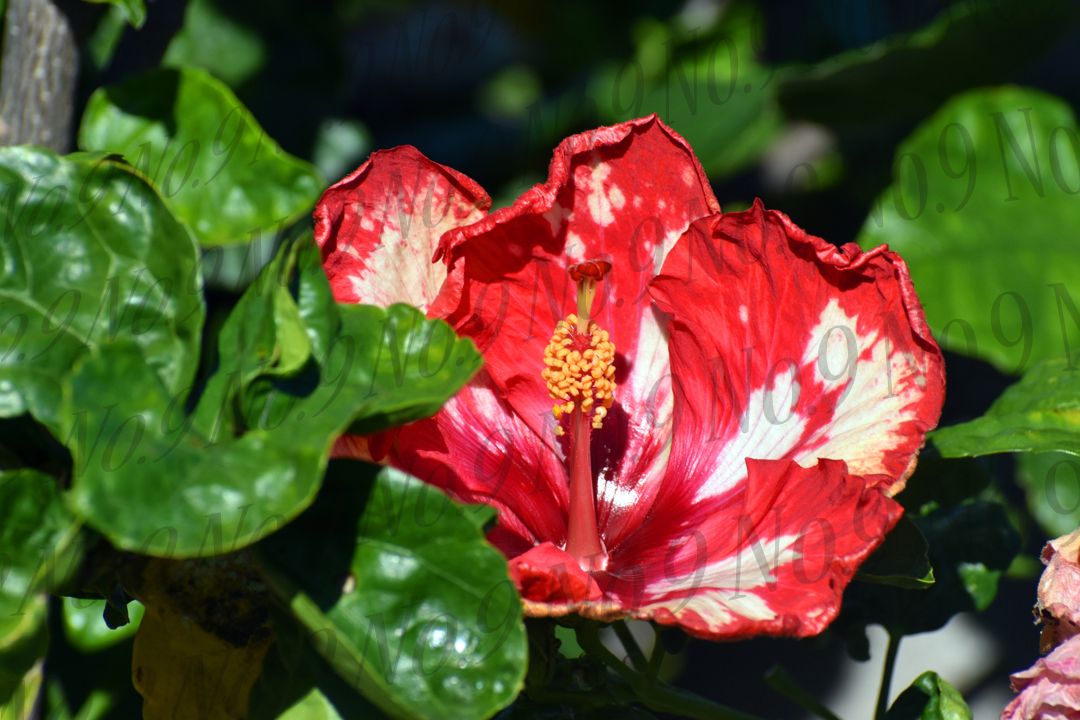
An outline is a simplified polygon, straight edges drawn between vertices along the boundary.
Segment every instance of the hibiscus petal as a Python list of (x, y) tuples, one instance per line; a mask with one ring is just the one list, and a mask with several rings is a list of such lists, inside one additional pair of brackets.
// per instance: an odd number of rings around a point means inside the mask
[(500, 396), (486, 371), (482, 370), (471, 382), (449, 401), (435, 417), (401, 428), (392, 464), (446, 491), (458, 501), (474, 504), (490, 504), (499, 511), (499, 526), (489, 539), (510, 558), (547, 539), (562, 544), (565, 540), (569, 502), (568, 479), (563, 457), (552, 452)]
[(819, 633), (838, 614), (842, 592), (860, 563), (879, 545), (903, 511), (878, 488), (867, 488), (865, 479), (850, 473), (842, 461), (823, 460), (809, 469), (789, 460), (747, 460), (747, 482), (723, 498), (697, 504), (675, 516), (657, 508), (640, 530), (612, 558), (621, 568), (638, 567), (644, 569), (636, 580), (617, 582), (609, 592), (622, 604), (639, 609), (633, 614), (680, 626), (695, 635), (713, 639), (734, 639), (761, 634), (807, 636)]
[(593, 456), (602, 498), (598, 512), (604, 531), (620, 537), (628, 527), (623, 510), (642, 501), (646, 477), (661, 475), (670, 433), (671, 386), (668, 379), (666, 319), (652, 307), (646, 288), (666, 254), (692, 220), (719, 210), (700, 165), (686, 142), (654, 116), (570, 137), (559, 145), (551, 164), (548, 182), (526, 192), (513, 204), (474, 224), (446, 233), (439, 248), (451, 266), (450, 276), (431, 312), (448, 319), (459, 333), (475, 339), (492, 377), (517, 413), (555, 450), (550, 400), (541, 376), (544, 350), (557, 322), (576, 310), (575, 288), (565, 272), (569, 264), (600, 257), (614, 266), (599, 288), (592, 315), (616, 344), (616, 402), (594, 444), (608, 450)]
[(509, 561), (509, 574), (520, 589), (527, 613), (532, 616), (562, 615), (570, 612), (572, 608), (582, 607), (601, 598), (601, 592), (594, 578), (582, 569), (572, 557), (548, 541)]
[(446, 279), (446, 265), (433, 262), (433, 256), (443, 232), (483, 218), (492, 202), (481, 186), (462, 174), (431, 161), (411, 146), (376, 152), (359, 169), (326, 190), (315, 209), (315, 238), (322, 249), (325, 270), (337, 301), (387, 306), (400, 301), (427, 311)]
[(936, 425), (944, 395), (943, 359), (929, 331), (903, 261), (884, 246), (863, 254), (853, 243), (840, 250), (821, 239), (805, 233), (779, 212), (765, 210), (759, 200), (750, 211), (711, 217), (696, 223), (673, 249), (649, 291), (660, 307), (672, 315), (670, 353), (686, 360), (672, 365), (676, 394), (676, 426), (668, 476), (681, 483), (680, 492), (699, 499), (721, 496), (742, 482), (742, 458), (791, 459), (810, 467), (820, 458), (844, 459), (854, 474), (866, 476), (871, 483), (884, 482), (895, 495), (913, 470), (926, 433)]
[(679, 626), (700, 638), (730, 640), (764, 634), (806, 637), (820, 632), (837, 616), (843, 591), (860, 563), (878, 546), (903, 510), (879, 488), (866, 488), (866, 479), (849, 473), (842, 461), (822, 460), (814, 468), (804, 468), (792, 461), (747, 460), (749, 479), (724, 499), (699, 503), (675, 516), (657, 510), (621, 546), (609, 549), (608, 571), (590, 573), (601, 595), (580, 579), (566, 578), (565, 560), (549, 551), (514, 559), (527, 567), (528, 587), (519, 584), (530, 615), (561, 615), (571, 611), (604, 621), (626, 616)]

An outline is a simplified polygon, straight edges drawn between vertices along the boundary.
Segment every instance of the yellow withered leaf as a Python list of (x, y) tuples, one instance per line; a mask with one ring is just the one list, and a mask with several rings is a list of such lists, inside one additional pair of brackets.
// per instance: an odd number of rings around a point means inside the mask
[(125, 588), (147, 607), (133, 645), (133, 683), (144, 699), (143, 720), (236, 720), (247, 717), (249, 692), (261, 672), (263, 658), (274, 639), (268, 621), (267, 591), (254, 571), (245, 552), (212, 558), (175, 561), (155, 558), (147, 561), (135, 588)]

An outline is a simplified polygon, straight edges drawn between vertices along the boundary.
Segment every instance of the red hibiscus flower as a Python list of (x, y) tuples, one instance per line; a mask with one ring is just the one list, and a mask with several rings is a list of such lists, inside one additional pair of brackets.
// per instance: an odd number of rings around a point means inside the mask
[(375, 459), (402, 468), (468, 503), (492, 503), (500, 516), (488, 538), (507, 555), (528, 614), (653, 619), (703, 637), (729, 639), (764, 633), (805, 636), (819, 632), (835, 617), (843, 588), (902, 512), (890, 496), (904, 487), (927, 431), (935, 426), (943, 398), (943, 365), (902, 260), (882, 246), (864, 254), (854, 243), (838, 249), (757, 203), (748, 211), (722, 215), (702, 169), (685, 140), (653, 116), (569, 137), (555, 150), (548, 181), (525, 192), (512, 206), (487, 215), (490, 201), (478, 184), (406, 147), (381, 152), (325, 193), (315, 213), (325, 269), (339, 302), (413, 303), (477, 342), (486, 368), (434, 417), (380, 437), (340, 439), (335, 453)]

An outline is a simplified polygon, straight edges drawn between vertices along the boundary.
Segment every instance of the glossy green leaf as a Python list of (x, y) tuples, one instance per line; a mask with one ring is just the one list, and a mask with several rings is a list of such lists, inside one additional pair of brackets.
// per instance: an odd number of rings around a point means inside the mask
[(137, 29), (141, 28), (145, 22), (146, 18), (146, 8), (143, 0), (87, 0), (90, 2), (103, 3), (107, 3), (122, 10), (127, 20), (131, 26)]
[(1066, 453), (1021, 453), (1016, 455), (1016, 476), (1020, 485), (1025, 488), (1029, 511), (1049, 538), (1070, 534), (1080, 525), (1080, 458)]
[(1080, 191), (1080, 131), (1072, 110), (1064, 101), (1037, 91), (1014, 86), (968, 92), (952, 99), (901, 144), (895, 154), (893, 185), (877, 200), (857, 239), (864, 250), (886, 243), (906, 260), (930, 326), (946, 349), (990, 361), (1004, 372), (1019, 373), (1041, 359), (1066, 357), (1066, 337), (1074, 357), (1080, 353), (1080, 258), (1071, 234), (1080, 221), (1076, 192)]
[(918, 677), (893, 703), (886, 715), (886, 720), (971, 720), (973, 716), (969, 707), (959, 692), (950, 684), (938, 676), (935, 672), (927, 671)]
[(335, 461), (341, 464), (328, 476), (318, 502), (285, 529), (258, 545), (259, 557), (277, 592), (287, 600), (293, 613), (313, 635), (313, 643), (338, 673), (390, 716), (443, 719), (488, 717), (511, 702), (523, 684), (527, 652), (519, 595), (507, 574), (505, 558), (485, 541), (475, 509), (457, 505), (438, 490), (399, 471), (355, 462)]
[[(246, 387), (256, 376), (267, 375), (286, 377), (299, 371), (311, 355), (312, 339), (318, 340), (323, 356), (336, 327), (337, 313), (323, 272), (317, 264), (313, 267), (309, 261), (304, 273), (305, 285), (297, 290), (297, 298), (293, 297), (290, 286), (297, 271), (297, 253), (305, 247), (305, 259), (317, 252), (309, 234), (294, 241), (287, 241), (243, 295), (218, 336), (218, 354), (226, 364), (219, 365), (218, 376), (223, 378), (238, 370), (241, 387)], [(309, 337), (308, 328), (300, 309), (301, 304), (305, 307), (307, 320), (320, 329)]]
[(339, 676), (314, 649), (306, 629), (285, 609), (271, 604), (270, 612), (275, 641), (263, 660), (262, 673), (251, 689), (249, 703), (249, 720), (337, 720), (341, 718), (362, 717), (368, 720), (383, 720), (387, 717)]
[[(187, 557), (217, 554), (245, 546), (294, 517), (315, 497), (333, 440), (350, 425), (371, 433), (434, 414), (479, 368), (481, 359), (471, 340), (459, 340), (443, 321), (427, 320), (417, 309), (400, 304), (387, 308), (333, 304), (310, 234), (283, 245), (278, 257), (250, 288), (222, 328), (216, 370), (190, 415), (181, 395), (169, 394), (130, 344), (116, 342), (88, 356), (65, 381), (65, 425), (75, 463), (75, 478), (68, 503), (119, 548), (157, 555)], [(304, 334), (313, 352), (300, 361), (295, 354)], [(281, 357), (289, 357), (287, 377), (282, 374)], [(292, 349), (274, 350), (287, 342)]]
[(606, 67), (592, 79), (588, 96), (596, 102), (602, 123), (611, 124), (655, 112), (690, 143), (707, 173), (712, 177), (732, 174), (757, 160), (783, 127), (776, 101), (774, 69), (763, 66), (757, 58), (761, 27), (754, 19), (755, 8), (748, 4), (735, 4), (726, 10), (720, 25), (703, 38), (694, 33), (682, 37), (668, 36), (665, 29), (641, 38), (637, 56), (622, 64)]
[(0, 705), (9, 700), (34, 662), (44, 654), (46, 638), (45, 623), (46, 610), (45, 593), (51, 591), (77, 570), (78, 557), (71, 546), (79, 527), (64, 508), (56, 482), (53, 478), (33, 470), (19, 470), (0, 474)]
[(150, 187), (127, 166), (103, 155), (74, 154), (62, 158), (39, 147), (0, 148), (0, 353), (0, 417), (14, 417), (29, 411), (59, 437), (64, 437), (59, 426), (60, 380), (87, 347), (120, 339), (131, 340), (172, 393), (189, 388), (194, 379), (205, 312), (196, 245), (190, 231), (177, 221)]
[(928, 544), (920, 529), (908, 516), (904, 515), (886, 537), (881, 546), (861, 565), (854, 579), (906, 588), (917, 589), (929, 587), (934, 581), (933, 572), (928, 559)]
[(237, 22), (219, 10), (211, 0), (190, 0), (185, 9), (184, 26), (171, 40), (160, 65), (166, 67), (197, 67), (205, 69), (232, 87), (237, 87), (257, 73), (265, 63), (266, 53), (263, 41), (255, 31)]
[(194, 419), (195, 428), (209, 437), (235, 431), (237, 419), (222, 409), (238, 399), (256, 377), (288, 377), (297, 373), (314, 354), (314, 361), (324, 361), (340, 326), (340, 316), (321, 265), (319, 252), (309, 233), (285, 240), (271, 260), (248, 287), (217, 335), (214, 353), (217, 358), (216, 372), (209, 380)]
[(925, 117), (955, 93), (971, 87), (1003, 83), (1043, 53), (1050, 44), (1073, 25), (1077, 17), (1074, 5), (1060, 0), (1034, 0), (1021, 4), (992, 1), (950, 4), (930, 25), (911, 34), (897, 34), (870, 46), (851, 51), (810, 67), (791, 71), (783, 76), (778, 93), (782, 108), (792, 115), (832, 125), (863, 124), (875, 121)]
[(955, 613), (985, 609), (995, 595), (999, 574), (1007, 568), (1019, 550), (1020, 538), (1001, 504), (977, 500), (952, 507), (936, 509), (912, 520), (927, 540), (928, 556), (935, 580), (929, 588), (911, 589), (880, 584), (854, 583), (845, 591), (841, 613), (833, 627), (847, 636), (850, 652), (856, 657), (865, 656), (865, 625), (880, 624), (897, 636), (933, 631), (943, 626)]
[(1064, 451), (1075, 455), (1080, 454), (1080, 371), (1070, 371), (1065, 360), (1047, 360), (1033, 366), (1020, 381), (1008, 388), (983, 416), (972, 421), (934, 431), (931, 436), (936, 447), (946, 457), (974, 456), (1013, 451), (1035, 452)]
[(64, 629), (67, 640), (70, 644), (81, 652), (90, 653), (104, 649), (132, 636), (137, 632), (145, 609), (141, 603), (135, 601), (128, 604), (130, 622), (115, 629), (109, 628), (103, 617), (106, 603), (104, 599), (86, 600), (75, 598), (65, 598), (63, 603)]
[(172, 211), (192, 227), (204, 247), (243, 242), (294, 221), (310, 211), (324, 186), (314, 166), (285, 153), (264, 131), (226, 85), (199, 68), (160, 69), (129, 79), (120, 85), (98, 89), (89, 100), (79, 131), (79, 148), (121, 153), (158, 187)]

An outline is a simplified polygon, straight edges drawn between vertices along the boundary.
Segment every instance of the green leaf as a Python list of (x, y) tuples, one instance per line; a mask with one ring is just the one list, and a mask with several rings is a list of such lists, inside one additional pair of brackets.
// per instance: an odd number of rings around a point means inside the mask
[(328, 475), (316, 504), (286, 528), (258, 545), (259, 558), (274, 587), (314, 637), (315, 646), (340, 675), (390, 716), (445, 719), (486, 718), (512, 701), (522, 686), (527, 655), (526, 638), (518, 594), (507, 574), (505, 558), (485, 541), (473, 508), (457, 505), (440, 491), (396, 470), (354, 462), (336, 461), (337, 469)]
[(983, 611), (990, 605), (996, 595), (998, 581), (1002, 573), (1002, 570), (990, 570), (981, 562), (961, 563), (957, 566), (957, 571), (964, 584), (964, 588), (972, 599), (976, 611)]
[(342, 717), (334, 706), (321, 690), (317, 688), (313, 689), (295, 705), (285, 711), (282, 715), (278, 716), (278, 720), (342, 720)]
[(69, 643), (81, 652), (88, 653), (100, 651), (134, 635), (138, 630), (145, 608), (140, 602), (128, 603), (130, 622), (115, 629), (109, 628), (104, 619), (103, 613), (106, 606), (105, 599), (89, 600), (81, 600), (77, 598), (65, 598), (62, 604), (65, 635)]
[(144, 0), (88, 0), (89, 2), (102, 3), (107, 3), (122, 10), (126, 19), (133, 28), (140, 29), (146, 21), (146, 11)]
[(1075, 455), (1080, 453), (1080, 372), (1070, 371), (1065, 360), (1047, 360), (1034, 365), (1020, 381), (1006, 389), (983, 416), (972, 421), (934, 431), (931, 436), (935, 445), (944, 457), (974, 456), (1013, 451), (1036, 452), (1063, 451)]
[(362, 717), (366, 720), (383, 720), (386, 716), (335, 673), (322, 657), (318, 655), (311, 643), (307, 631), (286, 609), (271, 604), (270, 612), (275, 641), (263, 660), (262, 672), (250, 692), (249, 720), (337, 720), (341, 718)]
[(1028, 509), (1049, 538), (1070, 534), (1080, 525), (1080, 458), (1064, 453), (1021, 453), (1016, 456), (1016, 475), (1020, 485), (1026, 489)]
[(1034, 0), (1021, 6), (1006, 2), (953, 3), (929, 25), (913, 33), (896, 35), (864, 48), (856, 49), (805, 69), (789, 71), (782, 80), (778, 94), (782, 108), (792, 115), (832, 125), (865, 124), (877, 121), (924, 117), (955, 93), (971, 87), (1003, 83), (1038, 57), (1076, 22), (1077, 14), (1071, 3), (1054, 0)]
[[(324, 357), (330, 338), (337, 329), (337, 313), (324, 275), (319, 265), (312, 266), (310, 260), (312, 253), (317, 251), (309, 233), (294, 241), (287, 241), (244, 294), (232, 311), (218, 338), (218, 353), (227, 362), (219, 367), (217, 377), (224, 377), (239, 370), (241, 387), (246, 387), (256, 376), (288, 377), (301, 369), (311, 354), (313, 339), (319, 343), (320, 357)], [(302, 248), (309, 261), (303, 275), (305, 282), (294, 299), (289, 287), (297, 270), (297, 257)], [(306, 319), (319, 329), (309, 337), (307, 324), (299, 306), (304, 306)]]
[(193, 67), (203, 68), (234, 88), (239, 86), (259, 72), (265, 63), (266, 55), (264, 44), (258, 33), (234, 20), (219, 10), (211, 0), (191, 0), (186, 6), (183, 27), (171, 40), (161, 61), (161, 66), (174, 68)]
[[(350, 425), (371, 433), (434, 414), (478, 370), (481, 358), (471, 341), (458, 339), (443, 321), (427, 320), (417, 309), (400, 304), (384, 310), (373, 306), (334, 305), (309, 234), (282, 247), (279, 257), (247, 292), (222, 328), (217, 369), (190, 415), (181, 396), (169, 394), (131, 346), (118, 341), (88, 356), (65, 381), (65, 425), (76, 473), (68, 504), (119, 548), (168, 557), (190, 557), (217, 554), (245, 546), (296, 516), (315, 497), (333, 440)], [(283, 377), (280, 352), (275, 365), (266, 363), (283, 341), (299, 345), (302, 330), (312, 348), (326, 352), (307, 356), (299, 370), (294, 355), (287, 364), (290, 375)], [(289, 329), (282, 340), (281, 321)]]
[(934, 575), (928, 559), (928, 544), (918, 526), (905, 514), (886, 537), (882, 545), (865, 561), (856, 574), (854, 579), (912, 589), (920, 589), (928, 587), (934, 583)]
[(196, 244), (190, 232), (172, 216), (155, 192), (127, 166), (108, 156), (79, 154), (60, 157), (39, 147), (0, 148), (0, 365), (0, 417), (13, 417), (29, 412), (59, 437), (60, 379), (89, 345), (93, 346), (119, 339), (131, 340), (172, 393), (189, 388), (194, 379), (205, 312)]
[[(34, 717), (34, 712), (43, 679), (43, 664), (35, 664), (23, 676), (14, 681), (13, 689), (7, 700), (0, 700), (0, 717), (18, 720)], [(0, 677), (2, 677), (4, 660), (0, 659)], [(42, 645), (44, 648), (44, 636)], [(1, 684), (5, 680), (0, 680)]]
[(341, 178), (359, 166), (370, 153), (373, 143), (372, 137), (366, 126), (354, 119), (327, 118), (319, 127), (314, 143), (312, 160), (325, 178)]
[(47, 634), (45, 628), (46, 602), (44, 593), (50, 592), (78, 568), (77, 555), (70, 546), (78, 531), (78, 525), (64, 509), (55, 479), (33, 470), (19, 470), (0, 474), (0, 609), (0, 705), (9, 700), (34, 662), (44, 654)]
[(928, 556), (935, 581), (930, 587), (918, 590), (879, 584), (855, 583), (846, 590), (840, 615), (834, 627), (846, 636), (853, 656), (860, 657), (865, 649), (865, 625), (881, 624), (893, 635), (909, 635), (939, 629), (957, 612), (985, 609), (994, 596), (998, 577), (1008, 567), (1019, 549), (1020, 537), (1008, 518), (1005, 508), (1000, 504), (976, 500), (953, 507), (936, 509), (912, 520), (928, 542)]
[(886, 720), (972, 720), (972, 712), (959, 692), (950, 684), (931, 671), (927, 671), (918, 677), (894, 702), (886, 714)]
[(89, 99), (79, 132), (79, 148), (121, 153), (159, 188), (171, 210), (192, 227), (204, 247), (236, 243), (286, 225), (309, 212), (325, 185), (312, 165), (285, 153), (264, 131), (226, 85), (199, 68), (159, 69), (130, 79), (121, 84), (97, 90)]
[[(605, 67), (592, 79), (587, 97), (596, 101), (602, 123), (616, 123), (655, 112), (690, 143), (709, 177), (721, 177), (739, 171), (757, 160), (781, 131), (783, 122), (776, 103), (774, 70), (758, 62), (756, 45), (760, 42), (760, 22), (755, 22), (755, 7), (743, 2), (726, 9), (721, 23), (705, 37), (666, 37), (667, 30), (658, 28), (654, 34), (640, 38), (638, 56), (625, 63)], [(664, 54), (678, 45), (678, 40), (690, 42), (677, 50), (674, 62), (670, 62)], [(641, 97), (635, 94), (640, 83)]]
[(864, 250), (886, 243), (906, 260), (932, 330), (946, 349), (987, 360), (1006, 373), (1021, 373), (1031, 362), (1065, 356), (1067, 338), (1074, 354), (1080, 350), (1080, 258), (1070, 234), (1080, 221), (1080, 206), (1073, 195), (1080, 187), (1080, 135), (1074, 113), (1064, 101), (1037, 91), (1012, 86), (972, 91), (953, 98), (903, 142), (896, 151), (893, 184), (876, 202), (857, 239)]
[(85, 51), (91, 65), (98, 73), (108, 66), (123, 35), (127, 25), (127, 13), (121, 6), (113, 4), (99, 21), (93, 33), (86, 40)]
[(36, 595), (29, 600), (14, 624), (6, 617), (0, 627), (0, 709), (6, 709), (5, 704), (10, 702), (10, 707), (19, 707), (19, 689), (25, 685), (27, 676), (31, 669), (46, 652), (48, 641), (46, 600), (42, 595)]

